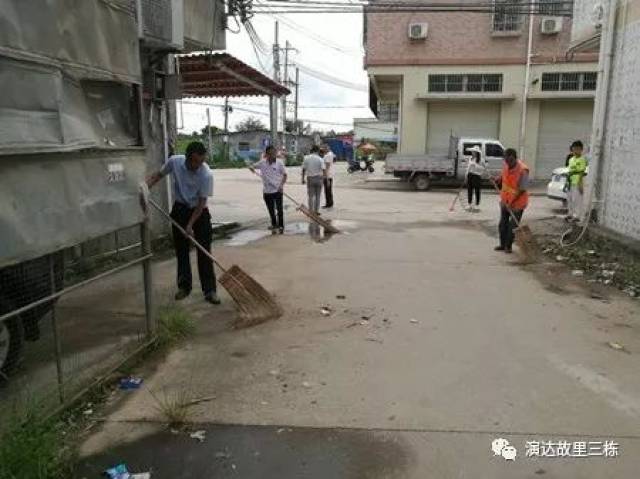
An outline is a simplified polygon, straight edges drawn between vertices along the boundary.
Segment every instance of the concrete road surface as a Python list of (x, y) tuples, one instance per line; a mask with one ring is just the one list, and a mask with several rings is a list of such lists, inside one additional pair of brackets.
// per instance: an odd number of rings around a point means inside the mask
[[(640, 303), (611, 290), (592, 298), (590, 286), (557, 264), (520, 265), (517, 256), (494, 252), (497, 197), (486, 193), (479, 213), (448, 212), (455, 189), (418, 193), (400, 184), (340, 173), (336, 183), (336, 209), (323, 214), (345, 232), (331, 237), (319, 236), (292, 207), (287, 211), (288, 231), (284, 236), (265, 235), (265, 223), (217, 245), (216, 254), (225, 264), (238, 263), (275, 294), (287, 313), (280, 319), (248, 329), (232, 330), (233, 308), (227, 295), (221, 308), (210, 307), (195, 293), (184, 304), (198, 320), (199, 334), (154, 367), (140, 370), (146, 381), (140, 391), (120, 393), (101, 427), (85, 441), (79, 477), (94, 477), (111, 464), (126, 461), (135, 472), (153, 470), (152, 478), (470, 478), (636, 478), (640, 469)], [(216, 197), (212, 202), (213, 218), (251, 222), (265, 217), (258, 183), (245, 171), (216, 171)], [(152, 393), (158, 397), (216, 398), (191, 408), (190, 423), (184, 430), (168, 431)], [(167, 291), (174, 279), (173, 260), (156, 264), (155, 277), (159, 290)], [(557, 204), (535, 196), (525, 219), (551, 217)], [(304, 191), (294, 170), (289, 193), (303, 199)], [(195, 430), (205, 430), (204, 443), (188, 436)]]

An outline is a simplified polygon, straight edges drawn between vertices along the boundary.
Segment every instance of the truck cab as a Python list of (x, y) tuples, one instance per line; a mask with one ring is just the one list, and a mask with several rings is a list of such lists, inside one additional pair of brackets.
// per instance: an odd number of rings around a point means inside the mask
[(481, 149), (489, 174), (496, 174), (501, 170), (504, 156), (504, 148), (498, 139), (450, 136), (448, 155), (427, 154), (405, 154), (395, 153), (387, 156), (385, 167), (385, 173), (392, 174), (396, 177), (412, 183), (417, 190), (427, 191), (434, 182), (449, 183), (463, 182), (468, 164), (472, 157), (470, 149), (477, 146)]
[(497, 140), (461, 138), (458, 142), (457, 153), (456, 155), (459, 161), (457, 175), (458, 179), (463, 179), (469, 162), (472, 157), (469, 150), (474, 147), (479, 147), (482, 152), (483, 158), (486, 162), (489, 172), (499, 172), (502, 168), (504, 157), (504, 146)]

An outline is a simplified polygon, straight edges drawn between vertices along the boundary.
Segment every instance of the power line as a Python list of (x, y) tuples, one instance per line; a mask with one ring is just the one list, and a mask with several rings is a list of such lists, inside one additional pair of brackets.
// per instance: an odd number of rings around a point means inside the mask
[[(355, 3), (342, 1), (309, 0), (305, 1), (297, 0), (269, 0), (274, 3), (256, 5), (255, 13), (268, 13), (272, 14), (289, 13), (380, 13), (415, 12), (421, 12), (444, 13), (448, 12), (493, 13), (500, 11), (514, 15), (541, 14), (546, 16), (551, 6), (556, 7), (554, 15), (563, 16), (572, 16), (572, 1), (560, 1), (541, 4), (537, 2), (531, 1), (524, 3), (513, 1), (482, 3), (460, 3), (452, 4), (417, 2), (391, 2), (377, 1), (373, 3), (359, 1)], [(264, 10), (272, 7), (268, 12)]]
[(308, 75), (329, 83), (346, 88), (359, 91), (368, 92), (369, 90), (368, 86), (366, 85), (349, 82), (314, 69), (305, 65), (295, 62), (296, 66), (300, 69), (300, 71)]
[(488, 8), (492, 9), (510, 7), (525, 8), (533, 7), (548, 10), (550, 6), (557, 7), (565, 6), (569, 8), (573, 6), (573, 0), (560, 0), (542, 3), (532, 0), (526, 2), (515, 0), (476, 2), (446, 3), (440, 2), (400, 1), (389, 1), (377, 0), (373, 2), (366, 0), (334, 0), (330, 1), (324, 0), (267, 0), (261, 3), (264, 5), (298, 5), (307, 6), (311, 5), (332, 6), (364, 6), (368, 7), (389, 6), (408, 6), (426, 8), (435, 8), (439, 9), (444, 8), (451, 10), (459, 10), (483, 8)]
[[(321, 120), (305, 118), (298, 118), (298, 120), (303, 122), (339, 126), (353, 126), (353, 123), (330, 122), (330, 121)], [(199, 102), (186, 100), (182, 100), (182, 103), (186, 105), (193, 105), (209, 107), (224, 107), (224, 104), (211, 103), (205, 102)], [(265, 112), (241, 107), (234, 106), (234, 110), (241, 111), (267, 117), (271, 115)]]
[[(293, 30), (299, 32), (325, 46), (346, 55), (361, 57), (363, 54), (361, 51), (347, 48), (327, 38), (317, 34), (305, 27), (281, 15), (274, 14), (273, 16)], [(260, 0), (256, 0), (256, 6), (261, 6), (268, 10), (273, 10), (273, 8)]]

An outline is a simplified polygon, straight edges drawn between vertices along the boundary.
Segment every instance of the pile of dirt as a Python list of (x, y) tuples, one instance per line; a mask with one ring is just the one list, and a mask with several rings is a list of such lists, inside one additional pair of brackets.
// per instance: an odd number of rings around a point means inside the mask
[[(558, 218), (539, 220), (534, 226), (534, 233), (541, 247), (543, 254), (554, 261), (564, 263), (571, 269), (574, 276), (583, 277), (589, 282), (595, 282), (616, 287), (632, 297), (640, 297), (640, 252), (626, 245), (594, 227), (588, 229), (580, 241), (575, 245), (564, 247), (560, 244), (560, 236), (570, 228), (565, 222)], [(569, 235), (569, 242), (572, 237), (576, 238), (579, 231), (577, 227), (575, 231)]]

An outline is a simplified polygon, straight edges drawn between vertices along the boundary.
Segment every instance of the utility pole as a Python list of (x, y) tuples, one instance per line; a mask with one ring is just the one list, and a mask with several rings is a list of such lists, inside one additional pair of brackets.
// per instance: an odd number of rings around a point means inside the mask
[[(283, 95), (281, 98), (282, 120), (282, 146), (286, 149), (286, 128), (287, 106), (287, 96)], [(288, 39), (285, 44), (284, 55), (284, 67), (283, 84), (287, 87), (289, 83), (288, 74), (288, 54), (290, 47)]]
[(225, 97), (224, 112), (224, 157), (225, 161), (229, 161), (229, 136), (228, 125), (229, 115), (230, 109), (228, 101), (228, 97)]
[[(277, 141), (278, 111), (277, 98), (271, 94), (270, 99), (271, 144), (271, 145), (276, 147)], [(278, 83), (280, 82), (280, 71), (279, 52), (280, 50), (278, 42), (278, 20), (275, 23), (275, 29), (273, 49), (273, 80)]]
[(208, 106), (206, 110), (207, 120), (207, 138), (208, 150), (210, 156), (213, 152), (212, 147), (212, 139), (211, 124), (210, 109)]
[(300, 130), (299, 132), (298, 122), (299, 88), (299, 69), (300, 68), (296, 67), (295, 72), (295, 96), (294, 119), (294, 135), (295, 133), (294, 141), (294, 152), (297, 156), (298, 152), (298, 145)]
[(528, 30), (527, 53), (525, 71), (525, 80), (523, 94), (521, 117), (521, 128), (519, 138), (519, 156), (522, 160), (525, 156), (526, 147), (527, 115), (528, 99), (530, 88), (531, 66), (533, 54), (533, 39), (534, 31), (533, 27), (534, 17), (534, 8), (535, 0), (531, 0), (528, 17)]

